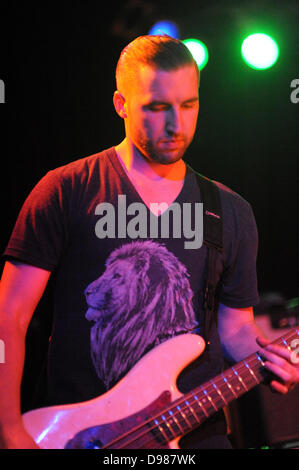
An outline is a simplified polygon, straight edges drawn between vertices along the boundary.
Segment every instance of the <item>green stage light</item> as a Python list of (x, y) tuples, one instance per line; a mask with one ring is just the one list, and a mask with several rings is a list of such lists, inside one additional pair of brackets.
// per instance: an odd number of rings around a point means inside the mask
[(244, 60), (250, 67), (255, 69), (260, 70), (266, 69), (272, 67), (276, 62), (279, 56), (279, 49), (278, 45), (275, 40), (268, 35), (261, 33), (249, 35), (243, 42), (241, 48), (241, 53)]
[(208, 49), (207, 48), (205, 44), (201, 41), (197, 39), (186, 39), (182, 41), (184, 43), (191, 53), (198, 66), (199, 70), (202, 70), (206, 65), (208, 61), (209, 57)]

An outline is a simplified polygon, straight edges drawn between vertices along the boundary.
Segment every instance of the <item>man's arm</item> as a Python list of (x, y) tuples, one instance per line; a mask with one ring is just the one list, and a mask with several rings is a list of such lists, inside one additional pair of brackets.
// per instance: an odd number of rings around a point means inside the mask
[(299, 369), (298, 364), (293, 364), (291, 353), (287, 348), (275, 345), (271, 345), (265, 336), (255, 323), (254, 319), (253, 308), (242, 308), (238, 309), (228, 307), (220, 303), (218, 314), (218, 326), (220, 338), (226, 358), (237, 363), (255, 351), (259, 350), (265, 359), (265, 366), (277, 376), (277, 380), (271, 380), (271, 387), (275, 390), (281, 393), (287, 393), (295, 384), (299, 383)]
[(38, 303), (45, 289), (51, 273), (45, 270), (15, 261), (6, 261), (0, 284), (0, 339), (4, 342), (5, 350), (5, 362), (0, 364), (1, 373), (0, 396), (0, 448), (33, 448), (37, 446), (24, 429), (21, 415), (20, 398), (20, 391), (25, 355), (25, 340), (28, 326)]

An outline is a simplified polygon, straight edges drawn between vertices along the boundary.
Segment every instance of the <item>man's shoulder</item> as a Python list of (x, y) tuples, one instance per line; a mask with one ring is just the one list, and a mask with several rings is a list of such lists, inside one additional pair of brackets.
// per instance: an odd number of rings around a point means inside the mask
[(66, 179), (78, 176), (78, 177), (83, 178), (90, 176), (91, 173), (100, 169), (100, 167), (107, 164), (109, 157), (109, 153), (113, 151), (113, 147), (112, 147), (105, 150), (83, 157), (74, 160), (66, 164), (59, 166), (54, 169), (50, 170), (49, 172), (53, 177), (57, 177), (62, 179)]
[(251, 203), (242, 195), (222, 183), (217, 181), (213, 181), (219, 189), (224, 218), (224, 220), (229, 221), (229, 225), (234, 223), (241, 227), (248, 226), (249, 223), (254, 223), (254, 216)]
[[(252, 217), (252, 209), (251, 205), (244, 196), (230, 187), (219, 181), (208, 177), (208, 179), (216, 185), (219, 191), (222, 208), (222, 211), (224, 216), (224, 220), (232, 220), (232, 218), (242, 223), (246, 221), (247, 219)], [(204, 176), (191, 169), (193, 173), (205, 178)]]
[(231, 188), (227, 186), (221, 182), (214, 180), (212, 180), (213, 182), (218, 188), (220, 192), (222, 198), (233, 204), (235, 204), (248, 205), (249, 203), (242, 195)]
[(215, 180), (211, 178), (201, 174), (197, 172), (192, 168), (189, 167), (191, 171), (193, 174), (202, 178), (205, 178), (209, 180), (216, 185), (220, 193), (221, 201), (226, 204), (230, 204), (234, 206), (250, 206), (249, 202), (242, 195), (218, 180)]

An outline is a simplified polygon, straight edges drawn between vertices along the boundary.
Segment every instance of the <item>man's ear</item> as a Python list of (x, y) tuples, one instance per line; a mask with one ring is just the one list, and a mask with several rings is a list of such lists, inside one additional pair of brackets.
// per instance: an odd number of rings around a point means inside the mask
[(115, 91), (113, 97), (113, 101), (115, 109), (118, 115), (123, 119), (127, 117), (126, 106), (126, 101), (122, 94), (118, 91)]

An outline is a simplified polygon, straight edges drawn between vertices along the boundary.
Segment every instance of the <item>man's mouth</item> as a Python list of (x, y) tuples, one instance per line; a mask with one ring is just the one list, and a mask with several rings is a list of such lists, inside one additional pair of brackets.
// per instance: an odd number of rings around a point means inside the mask
[(161, 147), (171, 148), (169, 149), (180, 147), (184, 144), (184, 140), (182, 139), (164, 139), (160, 141), (160, 144), (163, 146)]

